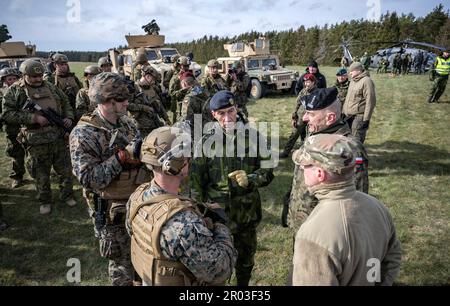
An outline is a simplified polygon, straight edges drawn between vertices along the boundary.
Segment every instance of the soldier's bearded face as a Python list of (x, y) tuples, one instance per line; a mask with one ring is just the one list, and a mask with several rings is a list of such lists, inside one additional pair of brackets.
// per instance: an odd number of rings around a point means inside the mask
[(213, 116), (219, 123), (222, 128), (226, 131), (230, 131), (234, 130), (236, 126), (237, 116), (237, 112), (236, 107), (233, 106), (228, 108), (222, 109), (215, 111), (212, 112)]
[(56, 67), (57, 73), (61, 74), (65, 74), (69, 72), (69, 67), (67, 63), (62, 63), (60, 64), (56, 64)]
[(214, 66), (216, 67), (210, 67), (210, 72), (212, 76), (214, 76), (218, 74), (218, 67)]
[(5, 78), (5, 82), (8, 87), (10, 86), (18, 80), (19, 79), (15, 76), (8, 76)]
[(119, 117), (120, 117), (127, 114), (127, 110), (128, 104), (129, 106), (128, 100), (121, 101), (117, 101), (111, 98), (110, 102), (105, 103), (101, 105), (99, 105), (107, 114), (111, 115), (115, 115)]
[(43, 75), (34, 76), (30, 76), (26, 75), (25, 78), (26, 83), (32, 86), (41, 86), (43, 82)]
[(327, 126), (326, 121), (326, 115), (323, 111), (319, 110), (317, 111), (306, 111), (305, 115), (303, 117), (303, 121), (307, 123), (309, 132), (314, 133), (322, 130), (326, 128)]

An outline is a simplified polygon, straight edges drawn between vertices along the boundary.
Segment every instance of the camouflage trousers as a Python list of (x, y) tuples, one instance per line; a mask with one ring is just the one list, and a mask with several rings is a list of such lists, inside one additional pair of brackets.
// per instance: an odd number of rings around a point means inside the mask
[(284, 152), (288, 154), (292, 151), (298, 138), (301, 137), (302, 142), (305, 139), (306, 135), (306, 130), (307, 124), (306, 124), (301, 120), (299, 120), (296, 127), (293, 128), (284, 149)]
[(443, 76), (437, 75), (433, 81), (430, 93), (429, 102), (437, 102), (441, 96), (444, 92), (445, 91), (448, 80), (448, 74), (447, 76)]
[(64, 139), (59, 139), (52, 143), (30, 146), (26, 148), (27, 155), (26, 164), (27, 169), (31, 177), (35, 180), (35, 184), (37, 193), (37, 198), (40, 204), (52, 204), (52, 194), (51, 189), (50, 174), (52, 167), (58, 175), (60, 192), (60, 200), (65, 201), (73, 196), (73, 181), (70, 164), (71, 165), (68, 147)]
[(17, 140), (17, 136), (19, 132), (19, 127), (11, 126), (7, 125), (5, 128), (7, 142), (5, 151), (6, 155), (12, 159), (12, 170), (9, 176), (12, 179), (22, 179), (25, 173), (25, 164), (24, 166), (25, 151), (22, 145)]
[(238, 256), (235, 268), (236, 277), (238, 286), (248, 286), (250, 281), (251, 275), (254, 265), (254, 258), (256, 253), (257, 243), (257, 239), (256, 228), (251, 227), (233, 234), (234, 245), (238, 253)]

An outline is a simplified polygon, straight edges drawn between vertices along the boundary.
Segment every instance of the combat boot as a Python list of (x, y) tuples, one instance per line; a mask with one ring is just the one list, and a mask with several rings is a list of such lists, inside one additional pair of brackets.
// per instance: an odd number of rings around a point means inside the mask
[(43, 215), (47, 215), (51, 213), (51, 205), (49, 204), (45, 204), (40, 206), (40, 214)]
[(23, 184), (23, 179), (13, 179), (11, 183), (11, 188), (14, 189), (21, 187)]
[(66, 204), (70, 207), (72, 207), (76, 205), (77, 203), (74, 198), (69, 198), (66, 202)]

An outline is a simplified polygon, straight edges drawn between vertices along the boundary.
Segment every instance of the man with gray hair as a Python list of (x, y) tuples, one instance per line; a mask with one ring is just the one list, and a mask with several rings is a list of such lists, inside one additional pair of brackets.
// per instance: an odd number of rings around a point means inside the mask
[(310, 193), (317, 197), (319, 202), (307, 221), (302, 225), (296, 235), (293, 262), (294, 269), (292, 281), (293, 285), (330, 285), (334, 286), (359, 285), (367, 286), (372, 285), (392, 285), (400, 270), (401, 250), (392, 218), (387, 208), (375, 198), (356, 190), (354, 176), (357, 157), (357, 144), (349, 138), (341, 135), (329, 134), (322, 134), (309, 137), (302, 148), (294, 153), (293, 161), (304, 170), (305, 183)]
[(353, 62), (349, 69), (352, 80), (349, 86), (348, 91), (343, 108), (343, 112), (352, 131), (352, 135), (357, 138), (362, 143), (364, 143), (369, 125), (376, 103), (376, 99), (375, 86), (371, 78), (369, 73), (360, 62)]

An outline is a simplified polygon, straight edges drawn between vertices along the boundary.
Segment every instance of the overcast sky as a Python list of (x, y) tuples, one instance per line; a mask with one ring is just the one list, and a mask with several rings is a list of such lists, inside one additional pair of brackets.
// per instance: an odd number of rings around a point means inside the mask
[(64, 50), (81, 50), (104, 51), (112, 47), (126, 44), (124, 34), (145, 34), (140, 27), (155, 18), (161, 29), (160, 34), (166, 35), (166, 42), (180, 42), (200, 38), (207, 35), (232, 36), (252, 30), (261, 31), (295, 29), (302, 25), (308, 27), (319, 25), (338, 23), (344, 20), (375, 18), (379, 16), (378, 12), (395, 11), (399, 13), (412, 13), (416, 16), (424, 16), (440, 3), (444, 4), (446, 9), (450, 8), (449, 1), (426, 0), (348, 0), (344, 1), (290, 0), (283, 1), (271, 0), (127, 0), (118, 1), (94, 0), (51, 0), (47, 1), (29, 0), (1, 0), (0, 24), (6, 24), (13, 38), (11, 41), (22, 41), (35, 43), (39, 51)]

